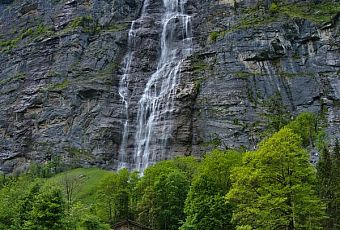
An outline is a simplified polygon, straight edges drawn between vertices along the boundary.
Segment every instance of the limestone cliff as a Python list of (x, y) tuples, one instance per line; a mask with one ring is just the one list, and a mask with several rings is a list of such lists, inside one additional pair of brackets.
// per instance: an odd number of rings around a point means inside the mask
[[(252, 0), (236, 1), (191, 0), (186, 3), (186, 11), (192, 17), (193, 43), (193, 54), (187, 57), (181, 66), (179, 82), (174, 103), (175, 109), (171, 117), (173, 126), (167, 154), (158, 156), (156, 160), (167, 159), (177, 155), (200, 155), (212, 147), (254, 149), (264, 130), (271, 125), (267, 115), (273, 114), (287, 119), (303, 111), (322, 112), (328, 121), (327, 130), (331, 143), (340, 136), (340, 113), (339, 109), (340, 89), (340, 49), (339, 3), (335, 1), (290, 1), (280, 6), (270, 1), (258, 1)], [(124, 73), (124, 58), (128, 51), (128, 34), (132, 21), (140, 17), (143, 6), (143, 0), (26, 0), (22, 1), (0, 0), (0, 171), (7, 172), (25, 169), (32, 161), (45, 162), (59, 155), (65, 163), (76, 160), (85, 166), (94, 165), (116, 170), (123, 133), (125, 117), (124, 104), (119, 94), (119, 84)], [(155, 72), (160, 55), (161, 37), (161, 16), (164, 11), (163, 0), (150, 0), (148, 6), (148, 17), (143, 18), (137, 34), (137, 43), (129, 85), (130, 99), (129, 115), (130, 125), (126, 148), (130, 161), (133, 159), (138, 103), (150, 76)]]

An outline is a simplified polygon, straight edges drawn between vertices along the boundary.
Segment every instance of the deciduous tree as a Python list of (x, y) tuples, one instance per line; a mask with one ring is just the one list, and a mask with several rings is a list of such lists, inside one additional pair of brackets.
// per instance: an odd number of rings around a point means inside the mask
[(267, 140), (263, 141), (257, 151), (245, 153), (242, 166), (235, 168), (232, 174), (233, 185), (226, 197), (228, 202), (236, 204), (237, 206), (233, 214), (233, 223), (242, 226), (248, 225), (257, 229), (317, 229), (321, 228), (320, 222), (325, 216), (325, 206), (316, 195), (313, 188), (316, 178), (316, 173), (315, 168), (309, 163), (309, 155), (302, 147), (302, 142), (301, 137), (288, 128), (284, 128)]

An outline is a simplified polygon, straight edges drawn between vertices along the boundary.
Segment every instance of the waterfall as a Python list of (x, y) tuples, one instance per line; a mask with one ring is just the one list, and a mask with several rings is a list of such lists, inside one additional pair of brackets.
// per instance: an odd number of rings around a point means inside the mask
[(124, 107), (125, 119), (124, 123), (123, 130), (122, 138), (119, 150), (118, 166), (118, 170), (124, 168), (130, 168), (130, 164), (128, 161), (128, 156), (126, 151), (128, 143), (129, 133), (129, 102), (130, 98), (129, 91), (129, 81), (131, 70), (131, 64), (133, 60), (136, 47), (137, 30), (141, 28), (137, 24), (137, 22), (142, 20), (146, 13), (146, 8), (149, 4), (148, 0), (145, 0), (143, 6), (142, 12), (140, 18), (134, 21), (132, 21), (130, 29), (128, 35), (128, 51), (126, 55), (123, 60), (123, 74), (119, 84), (119, 96), (121, 97), (121, 101)]
[(134, 168), (142, 172), (146, 168), (157, 160), (157, 155), (164, 156), (169, 152), (169, 146), (172, 137), (171, 134), (173, 125), (171, 118), (174, 111), (174, 100), (176, 92), (176, 87), (179, 83), (181, 66), (185, 58), (191, 54), (192, 50), (191, 16), (187, 15), (185, 11), (186, 0), (163, 0), (165, 11), (162, 17), (161, 51), (161, 55), (158, 63), (156, 72), (151, 75), (147, 83), (142, 96), (138, 103), (137, 128), (135, 139), (135, 145)]
[(143, 19), (148, 16), (147, 8), (149, 7), (149, 0), (145, 0), (143, 6), (141, 16), (137, 20), (132, 22), (128, 36), (128, 51), (123, 60), (123, 72), (119, 86), (119, 93), (124, 110), (125, 117), (121, 142), (119, 150), (118, 163), (118, 169), (125, 168), (135, 169), (143, 172), (146, 167), (158, 160), (157, 155), (165, 157), (169, 152), (169, 148), (172, 137), (172, 117), (174, 110), (174, 101), (176, 93), (176, 88), (179, 83), (180, 79), (181, 66), (183, 62), (192, 52), (191, 16), (185, 13), (185, 6), (188, 0), (162, 0), (165, 10), (160, 19), (162, 29), (160, 34), (161, 44), (161, 50), (156, 71), (150, 76), (143, 93), (138, 103), (138, 106), (133, 163), (128, 158), (127, 150), (129, 137), (129, 127), (132, 125), (129, 116), (130, 97), (129, 92), (129, 80), (130, 76), (133, 71), (132, 66), (136, 52), (138, 48), (136, 42), (138, 30), (143, 26)]

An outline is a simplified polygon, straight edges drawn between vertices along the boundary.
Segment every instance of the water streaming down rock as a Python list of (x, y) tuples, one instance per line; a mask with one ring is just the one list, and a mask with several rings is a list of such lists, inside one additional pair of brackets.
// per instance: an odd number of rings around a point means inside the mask
[(161, 55), (158, 63), (156, 72), (151, 75), (147, 83), (142, 96), (138, 103), (137, 128), (135, 139), (135, 152), (133, 168), (142, 171), (155, 161), (162, 159), (166, 159), (170, 149), (172, 134), (172, 122), (171, 117), (174, 110), (174, 100), (176, 92), (176, 87), (180, 80), (180, 75), (181, 65), (186, 57), (191, 54), (192, 50), (191, 16), (185, 13), (186, 0), (163, 0), (165, 12), (162, 18), (161, 51)]
[[(0, 4), (1, 33), (4, 41), (15, 39), (17, 34), (12, 31), (24, 31), (28, 28), (35, 28), (43, 23), (45, 28), (56, 28), (56, 33), (41, 34), (37, 40), (30, 37), (18, 42), (14, 47), (1, 47), (9, 52), (0, 52), (0, 164), (0, 171), (6, 174), (25, 170), (30, 163), (47, 161), (45, 152), (51, 152), (65, 161), (70, 163), (70, 149), (85, 151), (87, 154), (80, 159), (81, 166), (93, 165), (104, 168), (117, 169), (119, 159), (123, 162), (134, 163), (136, 124), (138, 104), (147, 82), (156, 69), (161, 52), (161, 20), (165, 10), (163, 0), (150, 0), (147, 17), (135, 23), (136, 47), (128, 48), (127, 31), (123, 30), (126, 21), (138, 17), (143, 0), (93, 0), (89, 1), (53, 1), (36, 1), (38, 9), (24, 13), (32, 4), (27, 5), (30, 1), (15, 1), (11, 4)], [(187, 11), (193, 15), (192, 24), (195, 31), (194, 48), (195, 57), (186, 59), (180, 68), (181, 78), (174, 101), (176, 110), (172, 114), (173, 126), (170, 155), (189, 155), (200, 156), (211, 148), (215, 139), (221, 140), (221, 147), (252, 149), (260, 141), (262, 132), (267, 127), (262, 115), (266, 108), (263, 103), (280, 89), (283, 104), (295, 115), (305, 111), (319, 112), (326, 111), (325, 129), (332, 147), (340, 134), (338, 101), (340, 100), (339, 53), (333, 42), (338, 40), (338, 23), (322, 27), (309, 20), (289, 18), (253, 28), (238, 29), (233, 26), (241, 23), (245, 15), (240, 12), (255, 6), (259, 2), (251, 0), (242, 1), (237, 12), (233, 11), (227, 1), (188, 0)], [(124, 56), (133, 50), (128, 83), (129, 109), (127, 144), (126, 157), (118, 154), (121, 146), (126, 115), (125, 106), (117, 88), (124, 73)], [(68, 24), (84, 15), (92, 15), (93, 21), (105, 26), (97, 33), (82, 29), (69, 30)], [(212, 28), (221, 28), (230, 22), (233, 29), (225, 36), (220, 36), (217, 42), (210, 42), (206, 39)], [(119, 71), (111, 70), (117, 62), (121, 63)], [(51, 87), (67, 81), (66, 87)], [(244, 75), (254, 76), (245, 79)], [(308, 5), (309, 0), (302, 3)]]
[(142, 12), (140, 18), (134, 21), (132, 21), (130, 29), (128, 35), (128, 52), (123, 61), (123, 74), (120, 81), (119, 86), (119, 93), (123, 106), (124, 106), (125, 118), (123, 129), (122, 139), (119, 150), (118, 169), (125, 168), (130, 168), (130, 164), (128, 160), (127, 148), (129, 135), (129, 127), (130, 123), (129, 116), (129, 103), (130, 99), (129, 90), (129, 80), (131, 72), (131, 65), (134, 57), (136, 46), (137, 32), (140, 28), (138, 21), (142, 21), (142, 20), (146, 13), (146, 8), (149, 4), (148, 0), (145, 0), (143, 6)]

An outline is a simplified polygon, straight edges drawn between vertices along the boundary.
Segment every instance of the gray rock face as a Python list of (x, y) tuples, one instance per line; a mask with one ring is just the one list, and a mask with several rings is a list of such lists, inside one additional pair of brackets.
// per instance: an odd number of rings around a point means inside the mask
[[(339, 121), (340, 113), (338, 104), (339, 100), (337, 93), (340, 87), (339, 82), (339, 19), (335, 18), (333, 24), (319, 26), (306, 20), (298, 19), (294, 20), (288, 19), (234, 31), (232, 27), (240, 21), (227, 5), (219, 5), (211, 16), (212, 10), (204, 10), (197, 19), (197, 36), (201, 45), (201, 50), (197, 52), (196, 65), (205, 67), (193, 72), (200, 81), (200, 90), (197, 96), (195, 106), (193, 136), (193, 152), (199, 154), (206, 150), (201, 144), (207, 143), (221, 147), (232, 148), (246, 147), (251, 149), (256, 147), (262, 132), (268, 123), (264, 116), (269, 113), (267, 101), (276, 96), (290, 115), (296, 115), (304, 111), (319, 113), (323, 111), (327, 118), (329, 139), (331, 143), (340, 136)], [(207, 42), (206, 32), (216, 31), (220, 29), (227, 31), (222, 36), (218, 36), (215, 41)], [(212, 9), (211, 3), (207, 3), (204, 9)], [(198, 37), (205, 35), (202, 39)]]
[[(59, 0), (26, 0), (21, 2), (1, 1), (0, 10), (0, 171), (9, 172), (24, 170), (33, 161), (43, 163), (59, 155), (66, 164), (77, 158), (83, 166), (94, 165), (116, 170), (125, 118), (124, 106), (118, 92), (119, 83), (124, 71), (123, 59), (127, 52), (128, 36), (131, 21), (139, 17), (143, 0)], [(324, 112), (328, 125), (327, 130), (331, 143), (340, 136), (340, 88), (339, 17), (335, 17), (331, 23), (321, 26), (308, 20), (287, 18), (244, 28), (235, 27), (242, 21), (242, 14), (225, 1), (189, 0), (187, 10), (192, 17), (194, 36), (194, 54), (187, 58), (181, 68), (181, 79), (177, 89), (174, 103), (176, 108), (172, 115), (173, 127), (170, 154), (157, 159), (167, 159), (177, 155), (200, 155), (213, 147), (254, 149), (261, 138), (263, 131), (268, 125), (267, 115), (281, 110), (293, 116), (303, 111)], [(139, 32), (129, 85), (130, 95), (129, 117), (131, 123), (127, 147), (131, 162), (133, 158), (138, 103), (149, 77), (155, 72), (160, 54), (161, 15), (164, 11), (163, 2), (159, 0), (150, 0), (148, 15), (142, 22)], [(241, 1), (237, 6), (244, 8), (255, 7), (258, 1)], [(268, 104), (273, 101), (282, 107), (272, 110)], [(213, 35), (216, 30), (219, 36)]]

